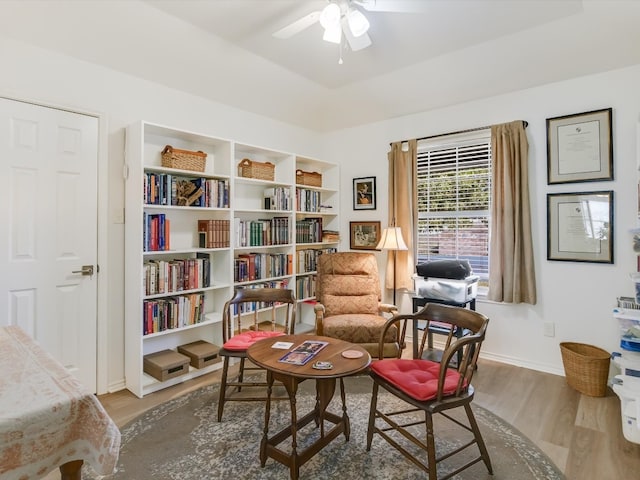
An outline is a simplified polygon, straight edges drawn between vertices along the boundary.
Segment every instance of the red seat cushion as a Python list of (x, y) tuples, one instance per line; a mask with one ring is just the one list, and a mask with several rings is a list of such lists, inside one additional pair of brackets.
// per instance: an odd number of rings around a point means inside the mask
[(223, 346), (224, 349), (234, 351), (240, 351), (248, 349), (252, 344), (262, 339), (278, 336), (282, 336), (283, 332), (269, 331), (248, 331), (237, 335), (236, 335), (229, 339)]
[[(372, 371), (406, 394), (419, 401), (426, 401), (435, 398), (437, 393), (440, 364), (429, 360), (409, 359), (383, 359), (371, 364)], [(455, 369), (447, 369), (445, 379), (443, 394), (450, 395), (455, 393), (460, 375)]]

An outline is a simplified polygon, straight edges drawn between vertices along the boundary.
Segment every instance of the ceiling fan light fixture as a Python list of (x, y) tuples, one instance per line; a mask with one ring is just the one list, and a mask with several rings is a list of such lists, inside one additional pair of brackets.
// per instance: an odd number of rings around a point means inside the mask
[(366, 33), (370, 26), (369, 22), (365, 16), (358, 10), (354, 9), (350, 9), (347, 14), (348, 25), (351, 32), (354, 37), (358, 37)]
[(339, 28), (340, 24), (341, 12), (340, 6), (335, 3), (329, 3), (321, 12), (319, 21), (322, 27), (326, 30), (334, 28)]
[(341, 44), (342, 35), (342, 31), (339, 23), (336, 27), (326, 28), (323, 36), (323, 40), (333, 43), (337, 44)]

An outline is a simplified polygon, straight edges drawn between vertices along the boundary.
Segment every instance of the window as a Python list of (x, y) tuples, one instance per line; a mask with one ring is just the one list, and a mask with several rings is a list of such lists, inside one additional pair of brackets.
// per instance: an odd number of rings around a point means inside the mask
[(418, 223), (417, 252), (419, 262), (447, 259), (465, 259), (470, 261), (474, 274), (481, 276), (480, 285), (487, 285), (489, 270), (489, 239), (491, 188), (491, 146), (490, 129), (464, 134), (456, 134), (418, 141), (417, 159)]

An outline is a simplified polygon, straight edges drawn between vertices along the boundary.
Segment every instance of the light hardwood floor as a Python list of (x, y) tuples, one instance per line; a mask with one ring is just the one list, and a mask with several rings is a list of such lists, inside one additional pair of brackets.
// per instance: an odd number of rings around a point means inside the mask
[[(628, 442), (622, 435), (620, 404), (619, 399), (610, 389), (605, 397), (587, 397), (568, 387), (563, 377), (481, 359), (473, 381), (476, 391), (475, 403), (488, 409), (514, 426), (541, 448), (565, 474), (568, 480), (625, 480), (640, 479), (640, 444)], [(117, 424), (122, 426), (148, 409), (154, 406), (210, 383), (219, 382), (219, 372), (210, 374), (158, 392), (139, 399), (126, 390), (98, 397)], [(60, 477), (53, 474), (45, 480), (53, 480)]]

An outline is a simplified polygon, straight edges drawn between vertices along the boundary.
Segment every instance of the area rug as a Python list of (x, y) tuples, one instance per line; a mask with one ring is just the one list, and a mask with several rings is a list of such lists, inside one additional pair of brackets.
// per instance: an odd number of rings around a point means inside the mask
[[(211, 385), (182, 396), (152, 409), (122, 428), (122, 445), (116, 473), (105, 477), (98, 476), (86, 466), (83, 478), (113, 480), (177, 479), (184, 480), (247, 479), (283, 480), (289, 478), (289, 468), (270, 458), (261, 469), (259, 458), (259, 446), (264, 426), (264, 404), (255, 402), (228, 402), (225, 406), (223, 422), (217, 423), (218, 385)], [(371, 451), (366, 451), (366, 435), (371, 392), (371, 379), (365, 375), (345, 379), (347, 406), (351, 429), (349, 442), (342, 434), (300, 468), (300, 479), (404, 479), (425, 479), (426, 475), (378, 436), (374, 436)], [(516, 429), (487, 410), (475, 405), (473, 409), (489, 451), (494, 472), (491, 477), (482, 461), (452, 478), (480, 480), (552, 480), (565, 478), (552, 461)], [(443, 418), (436, 426), (438, 449), (448, 449), (465, 441), (466, 432)], [(272, 412), (269, 431), (274, 434), (290, 422), (289, 401), (272, 401)], [(302, 384), (297, 397), (298, 419), (312, 408), (315, 401), (312, 380)], [(299, 435), (298, 451), (319, 432), (312, 421)], [(381, 390), (379, 405), (393, 405), (400, 400)], [(338, 414), (341, 412), (340, 398), (337, 393), (328, 409)], [(476, 446), (469, 448), (469, 455), (477, 455)], [(439, 472), (453, 471), (446, 463)], [(285, 441), (279, 446), (285, 449), (290, 442)]]

